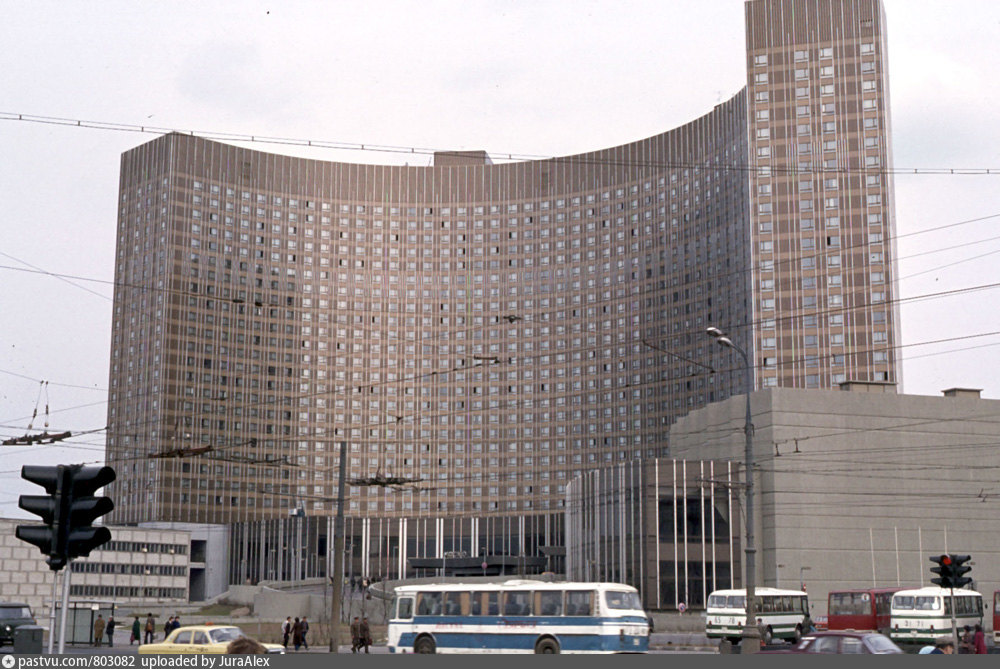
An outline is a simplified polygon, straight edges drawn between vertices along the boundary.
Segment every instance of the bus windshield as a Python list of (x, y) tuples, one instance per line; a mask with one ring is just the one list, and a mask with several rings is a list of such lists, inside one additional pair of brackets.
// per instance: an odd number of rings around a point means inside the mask
[(740, 596), (710, 595), (708, 602), (708, 608), (733, 609), (743, 610), (745, 606), (745, 596)]
[(829, 599), (829, 615), (865, 615), (871, 613), (871, 599), (868, 593), (844, 592), (840, 593), (831, 593)]
[(613, 609), (641, 610), (642, 608), (638, 593), (634, 592), (607, 591), (605, 597), (608, 608)]
[(897, 596), (893, 598), (893, 608), (903, 610), (909, 610), (914, 608), (914, 597), (910, 596)]

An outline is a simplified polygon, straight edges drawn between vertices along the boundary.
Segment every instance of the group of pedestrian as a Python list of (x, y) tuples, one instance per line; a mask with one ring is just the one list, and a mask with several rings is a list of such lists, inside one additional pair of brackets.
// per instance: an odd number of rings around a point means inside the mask
[(985, 638), (985, 634), (980, 624), (976, 624), (973, 628), (968, 625), (964, 626), (964, 632), (961, 638), (958, 650), (959, 654), (987, 654), (987, 650)]
[(180, 616), (170, 616), (164, 624), (164, 641), (175, 630), (182, 626), (179, 617)]
[(108, 639), (108, 646), (113, 648), (113, 635), (117, 623), (111, 615), (107, 621), (103, 619), (102, 614), (99, 613), (97, 618), (94, 623), (93, 631), (94, 635), (93, 641), (93, 645), (99, 647), (102, 645), (103, 638), (106, 633)]
[(365, 654), (369, 653), (369, 648), (373, 642), (367, 617), (359, 620), (359, 616), (355, 616), (351, 625), (352, 653), (357, 653), (363, 646)]
[[(973, 627), (966, 625), (959, 643), (958, 654), (988, 654), (985, 636), (981, 624), (977, 624)], [(949, 636), (938, 640), (934, 645), (929, 645), (920, 649), (919, 654), (954, 654), (956, 650), (953, 638)]]
[(309, 627), (307, 617), (303, 616), (302, 618), (295, 617), (293, 622), (291, 615), (282, 624), (281, 628), (282, 636), (282, 645), (287, 649), (290, 639), (296, 652), (302, 647), (309, 649), (307, 638)]

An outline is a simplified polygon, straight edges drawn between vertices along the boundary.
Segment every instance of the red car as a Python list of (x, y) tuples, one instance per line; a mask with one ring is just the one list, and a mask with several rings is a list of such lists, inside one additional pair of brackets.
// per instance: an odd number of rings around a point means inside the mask
[(877, 633), (862, 633), (831, 631), (806, 634), (793, 648), (776, 650), (767, 650), (761, 652), (773, 654), (797, 654), (801, 653), (830, 654), (903, 654), (902, 650), (887, 637)]

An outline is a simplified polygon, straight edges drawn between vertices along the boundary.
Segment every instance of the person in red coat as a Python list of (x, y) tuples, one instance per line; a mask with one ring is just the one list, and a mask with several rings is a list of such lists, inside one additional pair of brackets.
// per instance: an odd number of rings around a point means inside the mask
[(974, 639), (975, 654), (987, 654), (987, 650), (984, 633), (981, 625), (976, 623), (973, 640)]

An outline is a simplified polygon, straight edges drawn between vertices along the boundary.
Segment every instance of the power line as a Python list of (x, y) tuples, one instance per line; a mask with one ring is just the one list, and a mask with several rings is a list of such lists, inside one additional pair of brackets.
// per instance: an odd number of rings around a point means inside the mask
[[(0, 111), (0, 120), (61, 126), (119, 132), (160, 135), (177, 134), (210, 140), (281, 145), (323, 149), (420, 155), (462, 155), (462, 152), (423, 147), (283, 137), (202, 130), (190, 130), (114, 122), (88, 120)], [(547, 161), (568, 164), (601, 165), (626, 168), (651, 167), (666, 169), (691, 169), (711, 171), (732, 171), (744, 173), (756, 173), (762, 168), (755, 165), (726, 165), (710, 162), (611, 160), (592, 156), (602, 153), (609, 149), (597, 149), (581, 154), (562, 157), (501, 151), (488, 153), (490, 157), (513, 162)], [(770, 172), (800, 174), (810, 173), (831, 174), (857, 173), (868, 174), (969, 176), (1000, 175), (1000, 168), (910, 167), (811, 168), (803, 170), (797, 166), (783, 167), (770, 166)]]

